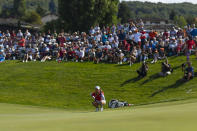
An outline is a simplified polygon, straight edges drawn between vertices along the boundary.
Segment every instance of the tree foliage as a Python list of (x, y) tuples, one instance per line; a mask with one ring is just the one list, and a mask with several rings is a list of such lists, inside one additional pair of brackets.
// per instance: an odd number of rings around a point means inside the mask
[(39, 5), (38, 5), (36, 9), (36, 12), (41, 16), (45, 16), (45, 15), (47, 11)]
[(182, 16), (176, 16), (178, 15), (174, 16), (174, 20), (173, 18), (175, 24), (180, 27), (182, 28), (187, 25), (187, 23), (186, 19)]
[(128, 5), (126, 1), (125, 3), (124, 1), (119, 4), (118, 18), (122, 19), (121, 20), (121, 23), (125, 23), (128, 22), (129, 18), (130, 20), (132, 16), (132, 13), (131, 13)]
[(34, 11), (28, 11), (26, 16), (23, 17), (23, 20), (26, 22), (33, 24), (42, 24), (40, 15), (36, 12)]
[(58, 7), (58, 11), (61, 19), (67, 24), (69, 28), (67, 30), (75, 31), (79, 30), (82, 31), (86, 31), (92, 26), (97, 24), (104, 25), (109, 25), (117, 22), (118, 20), (117, 21), (118, 6), (119, 0), (74, 0), (59, 0)]
[[(124, 4), (127, 5), (130, 11), (130, 13), (132, 16), (132, 18), (154, 18), (165, 19), (169, 19), (173, 20), (173, 19), (175, 15), (180, 16), (182, 16), (186, 18), (189, 16), (197, 17), (197, 7), (195, 4), (189, 3), (178, 3), (174, 4), (158, 3), (145, 2), (129, 1), (125, 1)], [(122, 19), (124, 19), (125, 16), (123, 15), (118, 16)], [(127, 9), (125, 12), (127, 14), (129, 14)], [(120, 11), (123, 9), (119, 8), (119, 12)], [(123, 3), (122, 1), (121, 5)], [(122, 14), (124, 14), (123, 12)]]
[(51, 14), (55, 14), (56, 12), (56, 6), (54, 0), (50, 0), (49, 5), (49, 10)]
[(176, 12), (173, 10), (172, 10), (169, 15), (169, 19), (172, 20), (174, 20), (175, 15), (176, 17)]
[(14, 2), (13, 9), (16, 16), (17, 17), (25, 16), (26, 10), (26, 0), (14, 0)]

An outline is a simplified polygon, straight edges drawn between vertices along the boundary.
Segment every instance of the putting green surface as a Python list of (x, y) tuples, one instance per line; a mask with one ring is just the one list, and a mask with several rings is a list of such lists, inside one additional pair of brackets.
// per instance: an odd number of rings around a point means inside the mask
[(35, 107), (18, 105), (4, 104), (0, 104), (0, 129), (3, 131), (102, 131), (164, 131), (197, 131), (197, 100), (193, 100), (191, 101), (173, 102), (169, 103), (149, 105), (147, 106), (131, 107), (123, 109), (113, 110), (106, 110), (103, 112), (95, 113), (97, 112), (74, 112), (66, 111), (58, 109), (54, 109)]

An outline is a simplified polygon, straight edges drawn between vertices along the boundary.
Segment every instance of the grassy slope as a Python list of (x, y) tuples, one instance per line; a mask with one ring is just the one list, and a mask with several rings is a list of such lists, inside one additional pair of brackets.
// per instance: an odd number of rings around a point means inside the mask
[[(8, 61), (5, 63), (0, 64), (1, 73), (0, 74), (0, 102), (5, 103), (15, 103), (19, 104), (43, 106), (62, 108), (70, 110), (85, 110), (89, 109), (92, 110), (90, 94), (94, 89), (94, 85), (100, 85), (105, 92), (106, 97), (108, 101), (113, 98), (124, 100), (137, 105), (161, 102), (166, 101), (179, 100), (193, 98), (197, 98), (197, 88), (196, 78), (186, 83), (182, 83), (179, 81), (183, 75), (179, 66), (183, 62), (185, 61), (185, 57), (180, 57), (176, 58), (171, 58), (170, 62), (175, 69), (174, 74), (163, 79), (162, 77), (156, 78), (157, 74), (160, 70), (160, 63), (156, 64), (150, 65), (150, 72), (146, 78), (140, 80), (136, 80), (137, 75), (135, 71), (140, 65), (136, 64), (131, 67), (126, 65), (120, 66), (112, 64), (98, 64), (98, 65), (90, 63), (59, 63), (53, 62), (41, 63), (37, 62), (27, 63), (14, 62)], [(193, 55), (192, 59), (194, 67), (197, 67), (197, 63)]]
[(121, 131), (119, 130), (130, 131), (132, 130), (137, 131), (196, 131), (197, 127), (196, 123), (197, 115), (197, 101), (196, 101), (175, 102), (170, 103), (160, 104), (145, 106), (123, 110), (107, 111), (102, 113), (74, 112), (67, 112), (62, 110), (42, 108), (25, 106), (14, 105), (4, 104), (0, 104), (0, 126), (1, 130), (6, 131), (40, 131), (63, 131), (67, 130), (72, 131), (101, 131), (99, 130), (106, 131), (112, 130), (115, 131)]

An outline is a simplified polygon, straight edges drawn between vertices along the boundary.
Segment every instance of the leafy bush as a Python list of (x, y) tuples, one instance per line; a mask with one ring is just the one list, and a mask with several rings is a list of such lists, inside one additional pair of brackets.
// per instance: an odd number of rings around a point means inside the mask
[(40, 24), (41, 25), (42, 24), (41, 17), (37, 12), (33, 11), (29, 11), (25, 14), (27, 15), (22, 18), (25, 22), (33, 24)]

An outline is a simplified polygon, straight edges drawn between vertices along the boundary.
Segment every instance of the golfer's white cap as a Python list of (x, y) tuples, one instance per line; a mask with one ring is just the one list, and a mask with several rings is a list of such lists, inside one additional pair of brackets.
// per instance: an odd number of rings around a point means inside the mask
[(95, 89), (100, 90), (100, 86), (96, 86)]

